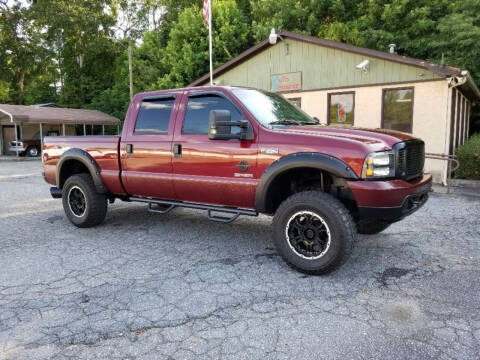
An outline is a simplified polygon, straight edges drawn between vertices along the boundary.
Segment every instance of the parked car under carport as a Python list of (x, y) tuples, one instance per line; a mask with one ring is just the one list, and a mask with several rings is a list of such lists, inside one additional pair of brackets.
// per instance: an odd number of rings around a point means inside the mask
[(0, 155), (11, 154), (18, 156), (26, 155), (34, 157), (41, 154), (42, 141), (44, 136), (62, 135), (67, 136), (94, 134), (94, 127), (97, 127), (95, 133), (100, 134), (105, 134), (105, 126), (114, 126), (117, 133), (120, 120), (102, 112), (95, 110), (63, 108), (59, 107), (33, 105), (29, 106), (21, 105), (0, 104)]

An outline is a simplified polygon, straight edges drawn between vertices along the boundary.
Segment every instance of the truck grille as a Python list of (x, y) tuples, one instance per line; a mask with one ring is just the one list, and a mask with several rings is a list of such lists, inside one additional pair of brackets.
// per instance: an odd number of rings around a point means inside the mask
[(412, 140), (400, 143), (399, 143), (394, 146), (397, 167), (396, 172), (397, 177), (407, 180), (411, 180), (421, 176), (423, 172), (425, 155), (424, 150), (424, 142), (420, 140)]

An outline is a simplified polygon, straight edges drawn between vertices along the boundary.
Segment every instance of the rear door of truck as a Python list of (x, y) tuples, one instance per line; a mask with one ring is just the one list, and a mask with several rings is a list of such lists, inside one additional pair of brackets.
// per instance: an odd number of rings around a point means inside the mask
[(172, 143), (177, 110), (181, 100), (181, 91), (154, 95), (139, 96), (135, 97), (130, 107), (122, 137), (120, 148), (122, 167), (122, 181), (128, 194), (138, 196), (165, 199), (176, 199), (172, 179)]

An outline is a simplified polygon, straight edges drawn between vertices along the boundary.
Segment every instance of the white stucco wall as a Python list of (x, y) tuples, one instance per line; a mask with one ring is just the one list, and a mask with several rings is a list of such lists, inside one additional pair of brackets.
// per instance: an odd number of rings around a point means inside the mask
[[(437, 81), (404, 83), (396, 85), (371, 86), (302, 92), (283, 94), (288, 98), (301, 98), (301, 108), (312, 116), (316, 116), (322, 124), (327, 124), (327, 108), (328, 94), (339, 92), (355, 91), (354, 127), (381, 128), (382, 89), (414, 87), (413, 118), (413, 135), (425, 141), (427, 153), (448, 154), (448, 146), (450, 119), (450, 89), (444, 79)], [(433, 174), (435, 183), (446, 183), (447, 169), (447, 161), (442, 160), (426, 159), (425, 170)]]

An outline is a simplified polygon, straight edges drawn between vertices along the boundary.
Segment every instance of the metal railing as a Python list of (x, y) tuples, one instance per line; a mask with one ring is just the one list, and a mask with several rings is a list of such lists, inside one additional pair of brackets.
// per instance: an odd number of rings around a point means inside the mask
[(450, 193), (451, 181), (451, 176), (453, 172), (459, 168), (459, 162), (456, 156), (454, 155), (441, 154), (429, 153), (425, 153), (425, 158), (429, 159), (442, 160), (448, 161), (447, 170), (447, 193)]

